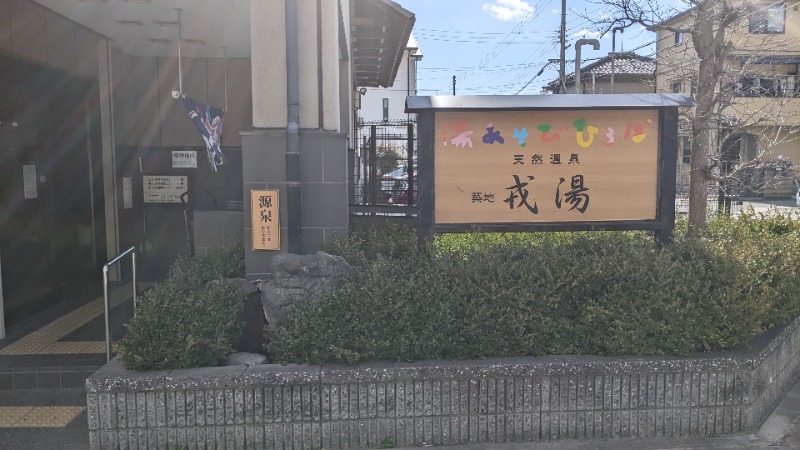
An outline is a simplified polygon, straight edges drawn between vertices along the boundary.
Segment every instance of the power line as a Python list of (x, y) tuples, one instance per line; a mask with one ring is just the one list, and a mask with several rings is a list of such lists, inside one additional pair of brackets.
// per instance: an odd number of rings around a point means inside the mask
[(532, 81), (543, 73), (545, 69), (550, 63), (550, 61), (548, 61), (540, 70), (537, 74), (532, 77), (521, 89), (517, 91), (515, 95), (519, 95), (524, 89), (528, 87), (528, 86)]
[[(453, 52), (460, 52), (462, 47), (457, 45), (480, 45), (495, 44), (478, 61), (470, 66), (452, 67), (419, 67), (420, 72), (434, 76), (419, 78), (428, 85), (449, 82), (453, 73), (458, 75), (459, 91), (470, 92), (503, 93), (523, 92), (535, 82), (552, 74), (552, 64), (545, 63), (546, 59), (556, 48), (553, 40), (541, 39), (549, 34), (555, 37), (556, 32), (544, 30), (541, 26), (537, 27), (530, 24), (552, 23), (545, 15), (552, 0), (538, 0), (534, 11), (507, 32), (459, 30), (447, 30), (440, 27), (420, 28), (413, 30), (423, 47), (425, 41), (453, 43), (453, 47), (446, 50)], [(584, 29), (590, 30), (594, 29), (592, 21), (578, 15), (573, 8), (567, 22), (566, 33), (572, 36)], [(511, 48), (523, 61), (517, 64), (490, 65)], [(596, 9), (592, 11), (582, 11), (587, 17), (600, 16), (604, 10)], [(428, 92), (450, 92), (451, 88), (442, 86), (438, 89), (417, 89)], [(656, 41), (650, 41), (627, 51), (633, 52), (652, 45)], [(535, 75), (531, 76), (532, 68), (541, 67)], [(641, 30), (635, 37), (630, 36), (636, 40), (643, 34)], [(583, 59), (587, 62), (599, 58)], [(436, 76), (438, 72), (445, 72), (440, 76)]]

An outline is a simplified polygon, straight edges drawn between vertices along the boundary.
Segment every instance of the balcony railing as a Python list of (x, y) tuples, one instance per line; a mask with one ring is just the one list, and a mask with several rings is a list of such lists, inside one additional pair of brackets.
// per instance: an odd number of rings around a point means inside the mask
[(751, 76), (743, 77), (736, 83), (733, 89), (735, 96), (739, 97), (762, 98), (783, 98), (800, 97), (800, 79), (795, 75), (787, 75), (771, 77)]

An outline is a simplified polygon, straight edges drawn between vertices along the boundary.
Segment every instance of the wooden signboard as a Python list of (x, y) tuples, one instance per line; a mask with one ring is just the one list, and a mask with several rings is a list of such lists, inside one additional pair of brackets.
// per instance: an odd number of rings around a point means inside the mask
[(280, 228), (279, 205), (279, 190), (251, 190), (251, 221), (253, 250), (280, 250)]
[(643, 111), (467, 112), (444, 112), (437, 115), (437, 138), (435, 144), (435, 215), (438, 224), (570, 222), (656, 219), (656, 207), (658, 147), (658, 110)]
[(612, 94), (599, 95), (408, 97), (406, 112), (418, 114), (419, 242), (429, 241), (436, 232), (494, 231), (653, 230), (660, 241), (669, 242), (674, 227), (675, 175), (677, 160), (677, 108), (693, 106), (692, 98), (679, 94)]

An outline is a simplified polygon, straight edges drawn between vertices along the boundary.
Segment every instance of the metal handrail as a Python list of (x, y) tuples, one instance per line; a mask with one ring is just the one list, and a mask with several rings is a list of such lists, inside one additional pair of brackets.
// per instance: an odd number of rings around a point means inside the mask
[(105, 318), (106, 348), (107, 362), (109, 362), (111, 358), (111, 347), (110, 322), (109, 318), (110, 308), (110, 303), (108, 291), (108, 271), (111, 266), (117, 263), (125, 257), (130, 254), (132, 258), (132, 271), (133, 301), (134, 313), (135, 315), (137, 290), (136, 271), (136, 254), (135, 247), (131, 247), (111, 260), (103, 266), (103, 282), (104, 296)]

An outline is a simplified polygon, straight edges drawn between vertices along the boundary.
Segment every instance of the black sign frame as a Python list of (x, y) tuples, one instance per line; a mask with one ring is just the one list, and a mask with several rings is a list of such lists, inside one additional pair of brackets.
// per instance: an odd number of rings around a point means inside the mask
[[(675, 205), (678, 144), (678, 125), (679, 107), (694, 107), (694, 100), (683, 94), (577, 94), (570, 95), (526, 96), (468, 96), (408, 97), (406, 105), (406, 113), (418, 113), (418, 202), (419, 212), (417, 234), (420, 245), (431, 242), (435, 233), (466, 232), (476, 229), (489, 232), (562, 231), (602, 231), (652, 230), (660, 243), (671, 243), (675, 224)], [(444, 112), (480, 111), (484, 112), (501, 111), (603, 110), (654, 110), (658, 110), (659, 118), (656, 216), (654, 220), (644, 220), (507, 223), (437, 224), (435, 216), (435, 145), (436, 113)]]

